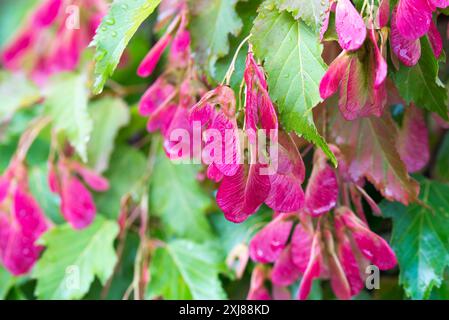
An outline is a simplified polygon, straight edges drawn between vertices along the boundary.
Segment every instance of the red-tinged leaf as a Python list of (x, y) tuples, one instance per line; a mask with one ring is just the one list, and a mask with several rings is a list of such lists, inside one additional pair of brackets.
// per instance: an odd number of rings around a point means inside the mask
[(408, 175), (406, 166), (401, 159), (396, 149), (396, 143), (398, 135), (398, 130), (390, 115), (386, 112), (382, 118), (372, 118), (360, 119), (356, 121), (349, 122), (342, 119), (338, 113), (334, 111), (334, 119), (329, 123), (333, 137), (334, 142), (339, 146), (348, 164), (348, 173), (352, 180), (356, 182), (366, 178), (382, 193), (384, 197), (392, 201), (396, 200), (406, 204), (416, 201), (419, 192), (419, 184)]
[(399, 132), (397, 143), (398, 151), (407, 168), (408, 172), (416, 172), (424, 168), (430, 160), (430, 152), (428, 131), (425, 120), (423, 111), (412, 104), (405, 111), (402, 127)]
[(279, 257), (284, 249), (288, 240), (293, 225), (293, 221), (285, 220), (286, 216), (284, 215), (279, 215), (254, 236), (249, 245), (251, 259), (261, 263), (268, 263), (276, 261)]

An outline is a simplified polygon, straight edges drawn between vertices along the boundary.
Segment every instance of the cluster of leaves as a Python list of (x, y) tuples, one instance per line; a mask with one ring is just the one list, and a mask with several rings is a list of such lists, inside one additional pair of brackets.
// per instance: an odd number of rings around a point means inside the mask
[[(0, 171), (6, 170), (18, 147), (21, 136), (40, 118), (50, 119), (50, 125), (38, 133), (26, 156), (31, 192), (54, 226), (37, 241), (45, 248), (29, 276), (14, 277), (0, 266), (0, 298), (17, 299), (119, 299), (123, 298), (208, 299), (244, 298), (248, 292), (251, 263), (243, 275), (236, 275), (233, 264), (225, 260), (242, 245), (246, 246), (254, 234), (269, 221), (272, 213), (264, 206), (244, 223), (236, 225), (226, 220), (214, 201), (216, 186), (199, 178), (204, 168), (191, 165), (175, 165), (166, 157), (159, 133), (147, 133), (145, 119), (139, 116), (137, 103), (150, 82), (135, 76), (137, 66), (159, 35), (154, 32), (160, 0), (113, 0), (91, 43), (75, 70), (54, 74), (43, 88), (22, 73), (0, 70)], [(371, 197), (381, 202), (382, 218), (369, 216), (369, 222), (376, 232), (391, 238), (390, 242), (398, 258), (399, 268), (383, 276), (380, 291), (361, 293), (360, 298), (428, 298), (449, 299), (447, 271), (449, 261), (449, 133), (439, 125), (448, 115), (447, 87), (443, 83), (448, 77), (444, 54), (436, 59), (426, 38), (421, 39), (421, 58), (414, 67), (389, 67), (389, 77), (398, 91), (391, 89), (391, 95), (400, 95), (402, 101), (391, 109), (392, 118), (370, 118), (347, 122), (331, 123), (332, 113), (321, 116), (323, 108), (336, 108), (332, 101), (322, 104), (319, 85), (328, 68), (325, 62), (326, 52), (318, 37), (329, 2), (320, 0), (189, 0), (189, 24), (196, 67), (211, 88), (221, 83), (232, 64), (235, 68), (229, 85), (239, 94), (249, 44), (266, 71), (270, 96), (276, 105), (281, 127), (286, 131), (295, 133), (316, 148), (322, 150), (333, 164), (337, 166), (337, 158), (328, 142), (343, 139), (352, 157), (359, 160), (372, 152), (372, 161), (363, 174), (375, 188), (367, 187)], [(66, 223), (60, 211), (61, 200), (49, 189), (47, 160), (52, 156), (56, 136), (57, 144), (69, 143), (79, 159), (109, 179), (109, 191), (93, 194), (98, 213), (89, 228), (78, 231)], [(389, 148), (390, 142), (401, 139), (395, 128), (405, 121), (405, 110), (410, 102), (426, 110), (432, 152), (430, 163), (420, 174), (410, 177), (396, 150)], [(4, 46), (37, 1), (6, 1), (0, 4), (0, 46)], [(328, 284), (316, 281), (311, 298), (333, 298)], [(403, 194), (391, 196), (387, 187), (391, 182), (402, 186)], [(440, 10), (439, 22), (442, 29), (447, 25), (446, 10)], [(324, 37), (331, 42), (336, 36), (330, 29)], [(358, 9), (364, 6), (363, 0), (352, 1)], [(359, 134), (359, 143), (351, 143), (355, 131)], [(305, 157), (308, 170), (313, 159)], [(419, 200), (414, 194), (420, 184)], [(389, 1), (392, 8), (399, 1)], [(436, 113), (442, 118), (434, 121)], [(243, 41), (251, 34), (250, 42)]]

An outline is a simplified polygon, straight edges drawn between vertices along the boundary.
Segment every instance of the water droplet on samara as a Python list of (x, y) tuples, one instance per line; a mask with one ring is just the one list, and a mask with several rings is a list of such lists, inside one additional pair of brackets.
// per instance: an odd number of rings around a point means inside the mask
[(101, 61), (105, 56), (106, 55), (106, 51), (103, 49), (98, 49), (96, 53), (95, 58), (97, 61)]
[(113, 18), (108, 18), (105, 20), (106, 24), (110, 25), (114, 25), (115, 23), (115, 19)]

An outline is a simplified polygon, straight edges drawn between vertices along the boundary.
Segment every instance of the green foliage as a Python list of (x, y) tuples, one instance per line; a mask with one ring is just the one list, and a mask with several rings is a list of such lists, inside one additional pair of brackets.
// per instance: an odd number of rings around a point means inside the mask
[(229, 53), (229, 35), (238, 36), (242, 28), (242, 22), (235, 11), (235, 7), (237, 0), (189, 0), (190, 7), (192, 14), (190, 29), (192, 34), (193, 45), (197, 56), (197, 60), (208, 70), (211, 75), (215, 75), (215, 63), (217, 59), (226, 55)]
[(243, 243), (248, 244), (250, 239), (267, 223), (270, 221), (272, 215), (271, 211), (264, 207), (244, 222), (240, 224), (235, 224), (227, 220), (226, 219), (221, 212), (217, 213), (212, 216), (212, 224), (219, 237), (221, 245), (228, 254), (236, 245)]
[(51, 192), (48, 183), (48, 168), (46, 164), (38, 166), (32, 167), (29, 172), (29, 184), (30, 190), (33, 195), (46, 215), (48, 217), (55, 223), (60, 224), (64, 222), (64, 220), (60, 212), (60, 201), (59, 196)]
[(199, 167), (189, 164), (174, 164), (167, 157), (162, 148), (157, 155), (150, 186), (150, 209), (152, 213), (161, 218), (165, 226), (164, 230), (170, 235), (184, 236), (194, 240), (201, 241), (211, 238), (211, 229), (208, 221), (206, 217), (206, 210), (211, 204), (211, 200), (200, 187), (196, 178)]
[(218, 275), (225, 270), (217, 246), (213, 243), (198, 244), (189, 240), (174, 240), (157, 249), (150, 265), (151, 279), (148, 287), (147, 296), (149, 298), (161, 296), (166, 299), (181, 299), (212, 300), (225, 299), (226, 295), (221, 285)]
[(439, 67), (439, 63), (434, 54), (426, 37), (421, 40), (422, 53), (421, 57), (417, 65), (411, 68), (401, 65), (398, 71), (392, 73), (392, 77), (396, 85), (401, 96), (407, 103), (414, 102), (417, 106), (439, 114), (444, 119), (449, 120), (448, 115), (448, 105), (447, 107), (448, 97), (447, 90), (444, 85), (438, 77)]
[(143, 178), (144, 178), (147, 168), (147, 162), (144, 155), (139, 151), (130, 147), (121, 146), (116, 149), (111, 158), (109, 169), (105, 172), (105, 176), (109, 179), (110, 187), (108, 191), (103, 193), (97, 194), (95, 198), (98, 210), (111, 219), (117, 219), (120, 212), (120, 202), (123, 196), (128, 193), (134, 193), (142, 189)]
[(47, 248), (36, 265), (32, 277), (38, 280), (35, 292), (36, 296), (41, 299), (81, 299), (87, 292), (96, 275), (104, 285), (112, 274), (116, 261), (116, 256), (113, 245), (114, 240), (118, 233), (118, 227), (116, 223), (98, 216), (92, 225), (81, 231), (74, 230), (68, 225), (57, 226), (44, 235), (39, 242)]
[(443, 141), (438, 152), (436, 161), (434, 169), (434, 175), (440, 180), (444, 182), (449, 182), (449, 135), (447, 132), (444, 137)]
[(94, 128), (87, 148), (88, 158), (88, 164), (98, 172), (103, 172), (108, 168), (110, 156), (114, 148), (114, 142), (120, 129), (128, 124), (130, 120), (129, 110), (127, 106), (121, 99), (108, 97), (93, 102), (90, 107), (90, 115), (92, 119)]
[[(90, 45), (96, 49), (76, 48), (68, 37), (75, 33), (62, 34), (65, 11), (49, 26), (36, 31), (36, 42), (22, 42), (11, 69), (1, 51), (0, 90), (0, 177), (16, 155), (25, 154), (22, 172), (14, 172), (14, 177), (29, 182), (26, 186), (52, 224), (37, 242), (43, 249), (30, 273), (14, 277), (0, 264), (0, 299), (130, 299), (142, 296), (148, 299), (245, 299), (255, 264), (251, 259), (246, 263), (248, 245), (254, 235), (273, 219), (274, 211), (264, 205), (244, 222), (236, 224), (227, 220), (216, 204), (215, 198), (220, 184), (204, 178), (206, 166), (172, 163), (161, 146), (167, 142), (167, 127), (190, 119), (171, 118), (172, 106), (189, 108), (207, 92), (218, 86), (227, 75), (236, 98), (238, 128), (246, 128), (244, 71), (247, 54), (251, 50), (267, 79), (269, 95), (274, 103), (282, 131), (295, 132), (294, 141), (304, 160), (306, 169), (303, 191), (309, 183), (313, 166), (319, 164), (320, 147), (335, 166), (338, 162), (326, 140), (339, 157), (340, 168), (336, 170), (339, 196), (338, 205), (350, 205), (358, 214), (363, 208), (371, 230), (390, 240), (399, 262), (398, 269), (381, 274), (379, 290), (363, 291), (352, 299), (449, 299), (449, 133), (435, 125), (433, 112), (448, 120), (448, 90), (449, 69), (445, 65), (445, 52), (436, 60), (427, 36), (421, 39), (422, 55), (417, 65), (410, 68), (398, 63), (390, 49), (391, 33), (374, 30), (388, 64), (387, 102), (398, 103), (392, 111), (388, 104), (382, 117), (365, 117), (349, 121), (342, 119), (335, 97), (322, 102), (318, 86), (327, 69), (326, 63), (338, 52), (335, 12), (331, 12), (328, 29), (321, 44), (318, 37), (329, 5), (329, 0), (186, 0), (187, 28), (191, 35), (190, 57), (175, 56), (185, 43), (171, 42), (151, 78), (138, 77), (136, 70), (153, 43), (169, 26), (172, 37), (178, 33), (180, 8), (169, 0), (154, 14), (162, 0), (103, 0), (110, 5)], [(63, 164), (75, 175), (82, 175), (72, 167), (80, 158), (88, 168), (108, 178), (110, 188), (104, 192), (92, 192), (97, 212), (95, 222), (83, 230), (74, 230), (62, 216), (60, 195), (50, 192), (48, 162), (57, 163), (58, 175), (64, 175)], [(38, 0), (2, 0), (0, 4), (0, 45), (2, 49), (30, 25)], [(411, 177), (403, 160), (413, 160), (427, 146), (424, 141), (412, 141), (420, 133), (430, 136), (430, 160), (416, 181)], [(403, 110), (410, 102), (425, 110), (427, 133), (416, 118), (413, 139), (406, 139)], [(158, 77), (173, 86), (175, 92), (167, 99), (165, 89), (155, 93), (151, 112), (142, 117), (141, 98)], [(309, 299), (334, 299), (336, 295), (329, 280), (321, 278), (314, 281)], [(95, 5), (78, 2), (84, 46)], [(364, 78), (373, 75), (364, 51), (373, 49), (368, 38), (358, 53), (362, 68), (357, 76)], [(320, 217), (323, 229), (335, 235), (335, 249), (341, 248), (341, 240), (336, 234), (333, 210)], [(369, 21), (371, 5), (377, 8), (381, 1), (351, 0), (365, 21)], [(11, 196), (0, 202), (0, 217), (9, 217), (17, 228)], [(360, 187), (380, 206), (387, 220), (372, 216)], [(57, 49), (81, 56), (76, 66), (62, 73), (65, 57)], [(439, 9), (433, 13), (437, 27), (445, 26), (440, 15), (447, 15), (447, 10)], [(296, 297), (303, 277), (299, 278), (285, 290)], [(160, 124), (166, 121), (156, 132), (148, 133), (147, 120)], [(326, 256), (329, 243), (323, 238), (324, 263), (332, 262)], [(265, 280), (266, 289), (273, 295), (278, 288)], [(11, 247), (0, 242), (0, 260), (5, 259), (5, 247)], [(259, 124), (267, 119), (259, 107)], [(318, 227), (317, 217), (309, 217), (312, 226)], [(2, 223), (0, 237), (4, 241), (6, 233)], [(274, 270), (271, 263), (265, 265), (266, 271)], [(292, 180), (297, 172), (283, 176)], [(45, 128), (35, 127), (36, 123), (46, 123)], [(390, 0), (392, 10), (399, 0)], [(399, 201), (392, 204), (381, 198)], [(235, 270), (243, 272), (238, 280)]]
[(382, 210), (385, 216), (393, 218), (393, 230), (391, 242), (398, 259), (400, 270), (399, 282), (404, 286), (406, 294), (413, 299), (424, 299), (429, 298), (432, 288), (439, 287), (442, 283), (444, 270), (449, 266), (449, 201), (447, 196), (449, 192), (449, 186), (436, 182), (421, 178), (421, 192), (420, 199), (423, 203), (416, 203), (406, 207), (398, 203), (390, 203), (384, 202)]
[(98, 94), (102, 91), (107, 79), (113, 74), (127, 45), (139, 27), (147, 17), (151, 15), (159, 4), (161, 0), (136, 0), (132, 1), (124, 0), (114, 0), (107, 15), (103, 19), (91, 44), (96, 47), (95, 62), (96, 60), (95, 73), (95, 82), (93, 87), (93, 91)]
[(88, 112), (88, 93), (86, 81), (86, 77), (84, 74), (68, 73), (61, 73), (52, 77), (45, 91), (45, 102), (46, 112), (52, 117), (54, 129), (64, 134), (75, 149), (83, 161), (87, 161), (87, 144), (89, 140), (93, 125)]
[(9, 291), (13, 286), (16, 280), (11, 274), (2, 267), (0, 265), (0, 300), (6, 299), (5, 298)]
[(285, 10), (292, 13), (295, 19), (301, 19), (305, 22), (310, 26), (317, 29), (321, 26), (324, 12), (329, 6), (329, 2), (325, 0), (273, 0), (280, 11)]
[[(215, 67), (214, 79), (218, 84), (223, 80), (230, 65), (237, 49), (242, 42), (251, 32), (254, 20), (257, 16), (257, 10), (262, 0), (252, 0), (250, 1), (242, 1), (237, 3), (236, 7), (237, 13), (241, 18), (243, 25), (242, 29), (238, 37), (232, 36), (230, 38), (230, 47), (229, 54), (222, 58), (217, 60)], [(244, 71), (247, 53), (249, 44), (245, 43), (238, 54), (235, 65), (235, 70), (231, 78), (231, 87), (237, 92), (239, 91), (240, 85), (244, 76)]]
[(322, 47), (318, 42), (317, 34), (301, 20), (296, 20), (287, 12), (278, 12), (269, 2), (260, 10), (259, 15), (254, 24), (251, 41), (254, 47), (254, 51), (257, 57), (265, 61), (265, 69), (268, 75), (269, 91), (271, 96), (277, 104), (281, 123), (287, 131), (292, 131), (312, 142), (322, 149), (336, 166), (336, 159), (330, 150), (325, 141), (319, 134), (315, 126), (313, 116), (313, 109), (321, 100), (319, 92), (319, 83), (326, 70), (326, 66), (321, 57)]
[(11, 0), (2, 0), (0, 3), (0, 47), (2, 47), (8, 43), (14, 37), (17, 26), (21, 24), (24, 20), (29, 9), (33, 7), (37, 2), (39, 0), (23, 0), (19, 1)]
[[(29, 106), (37, 102), (41, 96), (39, 90), (32, 82), (28, 80), (24, 74), (19, 73), (11, 74), (7, 72), (0, 72), (0, 99), (1, 103), (0, 114), (0, 121), (7, 119), (13, 116), (18, 109), (24, 107)], [(10, 93), (14, 91), (14, 95)]]

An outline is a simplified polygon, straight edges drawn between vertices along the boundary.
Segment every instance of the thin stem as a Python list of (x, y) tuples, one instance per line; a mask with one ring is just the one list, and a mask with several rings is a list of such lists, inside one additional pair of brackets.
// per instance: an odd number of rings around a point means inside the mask
[(246, 38), (242, 40), (242, 41), (239, 45), (234, 55), (230, 65), (221, 84), (223, 85), (224, 84), (229, 85), (231, 80), (232, 75), (235, 70), (235, 64), (238, 57), (238, 55), (240, 51), (246, 42), (251, 38), (252, 34), (249, 34)]
[(361, 10), (360, 12), (362, 16), (365, 12), (365, 10), (368, 9), (366, 8), (370, 6), (368, 1), (370, 0), (364, 0), (364, 2)]
[(29, 150), (31, 146), (41, 131), (50, 123), (51, 119), (50, 117), (42, 117), (36, 119), (24, 133), (20, 139), (18, 146), (18, 150), (15, 159), (20, 162), (24, 161)]
[[(126, 291), (122, 299), (128, 299), (131, 293), (134, 292), (134, 300), (142, 300), (144, 293), (144, 288), (147, 284), (147, 280), (144, 276), (149, 264), (145, 262), (150, 260), (150, 256), (147, 247), (149, 237), (148, 233), (149, 225), (149, 210), (148, 205), (149, 201), (148, 196), (148, 186), (150, 182), (156, 159), (157, 153), (161, 144), (159, 136), (154, 139), (149, 151), (147, 173), (142, 178), (140, 182), (136, 183), (136, 186), (131, 189), (133, 189), (138, 186), (143, 186), (143, 193), (138, 210), (140, 217), (140, 227), (138, 231), (140, 238), (140, 242), (136, 257), (134, 264), (134, 276), (132, 282)], [(130, 218), (134, 217), (132, 214)]]

